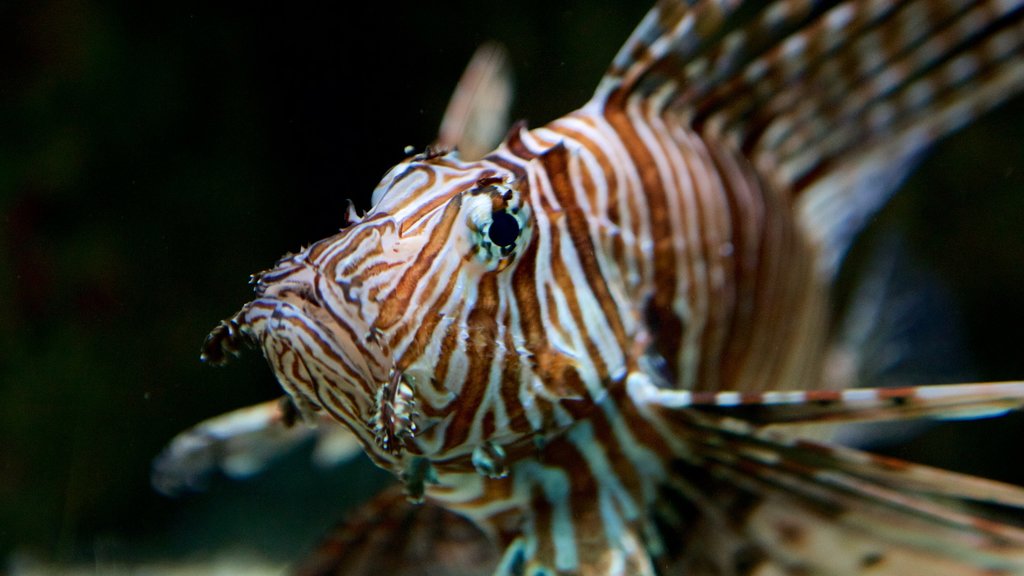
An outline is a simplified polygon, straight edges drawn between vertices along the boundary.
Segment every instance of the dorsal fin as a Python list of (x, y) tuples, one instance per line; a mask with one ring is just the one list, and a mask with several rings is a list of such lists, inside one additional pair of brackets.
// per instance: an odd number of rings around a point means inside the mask
[(512, 74), (505, 47), (493, 42), (487, 42), (477, 49), (457, 85), (442, 119), (436, 147), (458, 150), (461, 160), (478, 160), (497, 146), (508, 129), (508, 119), (513, 89)]
[(679, 1), (662, 0), (649, 11), (619, 51), (604, 76), (591, 100), (591, 104), (604, 105), (619, 95), (649, 95), (664, 86), (678, 86), (685, 83), (685, 66), (704, 48), (739, 2), (698, 1), (689, 6)]
[(832, 275), (853, 236), (887, 199), (926, 147), (1024, 88), (1024, 11), (1019, 0), (970, 2), (962, 1), (910, 0), (905, 2), (709, 1), (684, 2), (663, 0), (649, 13), (618, 54), (589, 105), (614, 107), (639, 98), (652, 99), (659, 110), (669, 110), (704, 136), (743, 151), (761, 175), (793, 200), (803, 226), (821, 247), (820, 270)]

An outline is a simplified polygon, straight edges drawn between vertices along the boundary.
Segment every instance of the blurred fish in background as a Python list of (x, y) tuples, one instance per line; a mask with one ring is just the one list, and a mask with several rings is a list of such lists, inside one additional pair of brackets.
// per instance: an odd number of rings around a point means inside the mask
[[(327, 472), (311, 467), (309, 449), (283, 459), (256, 480), (240, 483), (213, 478), (206, 493), (176, 501), (159, 498), (149, 487), (149, 461), (170, 437), (201, 419), (278, 396), (277, 386), (261, 362), (251, 357), (229, 371), (210, 372), (195, 361), (197, 337), (248, 294), (238, 282), (292, 246), (334, 233), (346, 209), (345, 200), (369, 193), (382, 171), (402, 158), (402, 146), (431, 143), (453, 85), (474, 48), (493, 38), (505, 43), (518, 71), (515, 114), (538, 126), (586, 100), (607, 63), (648, 6), (527, 2), (512, 13), (502, 4), (457, 3), (443, 13), (429, 6), (407, 6), (398, 17), (370, 7), (355, 8), (343, 17), (311, 9), (236, 12), (202, 5), (108, 5), (74, 0), (4, 5), (0, 96), (0, 335), (0, 384), (5, 401), (0, 411), (0, 555), (15, 558), (8, 571), (46, 573), (67, 565), (88, 565), (90, 573), (124, 573), (163, 563), (166, 570), (215, 569), (225, 550), (272, 572), (302, 556), (347, 508), (346, 497), (360, 501), (392, 480), (360, 460)], [(1021, 104), (1019, 97), (938, 146), (872, 227), (900, 232), (910, 259), (950, 292), (944, 299), (963, 319), (960, 337), (975, 380), (1009, 379), (1024, 373), (1016, 332), (1024, 319), (1020, 295), (1024, 241), (1018, 222), (1024, 213)], [(939, 426), (889, 453), (1024, 485), (1024, 470), (1005, 456), (1022, 429), (1019, 415), (1002, 420)], [(844, 291), (858, 291), (857, 269), (876, 267), (870, 229), (862, 253), (855, 247)], [(353, 28), (401, 41), (367, 45), (352, 35)], [(453, 12), (460, 15), (462, 34), (437, 35)], [(948, 381), (960, 381), (968, 360), (951, 367)]]

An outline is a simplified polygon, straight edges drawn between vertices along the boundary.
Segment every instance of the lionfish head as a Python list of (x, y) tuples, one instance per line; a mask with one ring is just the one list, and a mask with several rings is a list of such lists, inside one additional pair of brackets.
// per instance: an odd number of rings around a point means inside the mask
[[(307, 416), (325, 411), (350, 428), (378, 463), (392, 468), (407, 456), (428, 458), (459, 453), (462, 448), (445, 433), (457, 423), (467, 389), (486, 385), (492, 371), (480, 354), (496, 354), (516, 344), (504, 328), (510, 311), (501, 292), (510, 290), (512, 272), (531, 239), (531, 210), (524, 197), (524, 184), (505, 168), (486, 160), (462, 163), (455, 155), (426, 154), (415, 156), (393, 168), (374, 191), (371, 211), (336, 234), (282, 259), (270, 270), (254, 276), (257, 298), (212, 331), (204, 347), (203, 359), (218, 364), (237, 351), (239, 341), (260, 347), (300, 414)], [(474, 442), (466, 432), (461, 443)]]

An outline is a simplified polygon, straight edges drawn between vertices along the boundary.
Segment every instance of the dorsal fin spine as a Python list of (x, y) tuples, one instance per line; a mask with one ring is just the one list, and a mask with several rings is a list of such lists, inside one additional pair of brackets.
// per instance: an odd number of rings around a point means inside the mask
[(601, 81), (592, 100), (604, 104), (610, 101), (614, 95), (647, 95), (660, 89), (662, 83), (671, 78), (661, 77), (650, 81), (650, 75), (655, 68), (669, 58), (684, 66), (704, 45), (705, 40), (718, 30), (725, 19), (742, 3), (738, 0), (700, 0), (689, 5), (681, 1), (661, 0), (645, 17), (614, 58), (612, 65)]
[(924, 148), (1024, 88), (1024, 0), (909, 0), (897, 3), (880, 0), (741, 2), (733, 0), (688, 2), (661, 0), (621, 49), (588, 107), (644, 109), (649, 117), (669, 112), (664, 121), (685, 126), (705, 138), (743, 153), (772, 187), (793, 200), (807, 234), (821, 246), (819, 268), (826, 277), (834, 273), (853, 236), (894, 191)]
[[(980, 24), (975, 18), (985, 15), (982, 7), (962, 14), (943, 34), (934, 36), (918, 46), (909, 48), (896, 56), (892, 61), (879, 61), (871, 68), (864, 71), (862, 75), (842, 82), (836, 82), (837, 87), (829, 91), (827, 83), (821, 82), (828, 92), (821, 100), (807, 101), (785, 121), (790, 130), (777, 132), (774, 139), (760, 143), (763, 148), (772, 148), (777, 156), (782, 157), (792, 155), (801, 142), (813, 147), (814, 143), (807, 134), (801, 134), (792, 129), (798, 126), (812, 130), (817, 137), (829, 132), (823, 123), (810, 120), (823, 114), (822, 108), (828, 106), (834, 109), (834, 118), (830, 124), (855, 123), (855, 119), (863, 116), (865, 110), (874, 103), (883, 101), (906, 87), (909, 98), (898, 97), (894, 100), (912, 102), (914, 109), (923, 109), (930, 101), (921, 97), (932, 92), (925, 83), (915, 81), (908, 84), (914, 75), (935, 65), (943, 54), (948, 54), (950, 45), (967, 41), (972, 34), (977, 32)], [(961, 77), (953, 85), (967, 80)], [(872, 122), (880, 128), (885, 128), (883, 124)], [(938, 80), (945, 80), (940, 73)], [(865, 40), (870, 40), (874, 37), (869, 35)]]
[[(822, 163), (822, 158), (836, 157), (840, 151), (856, 146), (860, 142), (891, 135), (903, 135), (911, 148), (922, 148), (944, 134), (952, 131), (1001, 100), (1004, 95), (1023, 81), (1021, 63), (1007, 62), (994, 78), (987, 64), (1016, 57), (1022, 43), (1018, 37), (1024, 30), (1005, 30), (990, 37), (969, 53), (956, 56), (916, 79), (860, 107), (850, 106), (844, 122), (831, 130), (821, 126), (790, 147), (795, 150), (783, 149), (779, 162), (792, 166), (790, 179), (801, 189), (800, 179), (812, 175), (816, 165)], [(975, 60), (979, 51), (984, 52), (990, 60), (980, 63)], [(971, 94), (969, 98), (963, 93), (969, 83)]]

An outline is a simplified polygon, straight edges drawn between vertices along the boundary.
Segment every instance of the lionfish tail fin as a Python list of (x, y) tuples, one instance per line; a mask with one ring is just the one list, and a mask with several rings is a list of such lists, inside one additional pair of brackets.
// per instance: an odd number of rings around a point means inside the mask
[(780, 1), (759, 3), (733, 0), (662, 1), (648, 14), (614, 60), (589, 105), (616, 106), (639, 98), (663, 111), (668, 109), (707, 138), (727, 143), (746, 153), (764, 178), (792, 197), (802, 223), (821, 248), (819, 267), (824, 275), (833, 274), (854, 235), (889, 197), (926, 147), (1024, 88), (1024, 11), (1019, 0), (973, 2), (920, 0), (896, 3)]

